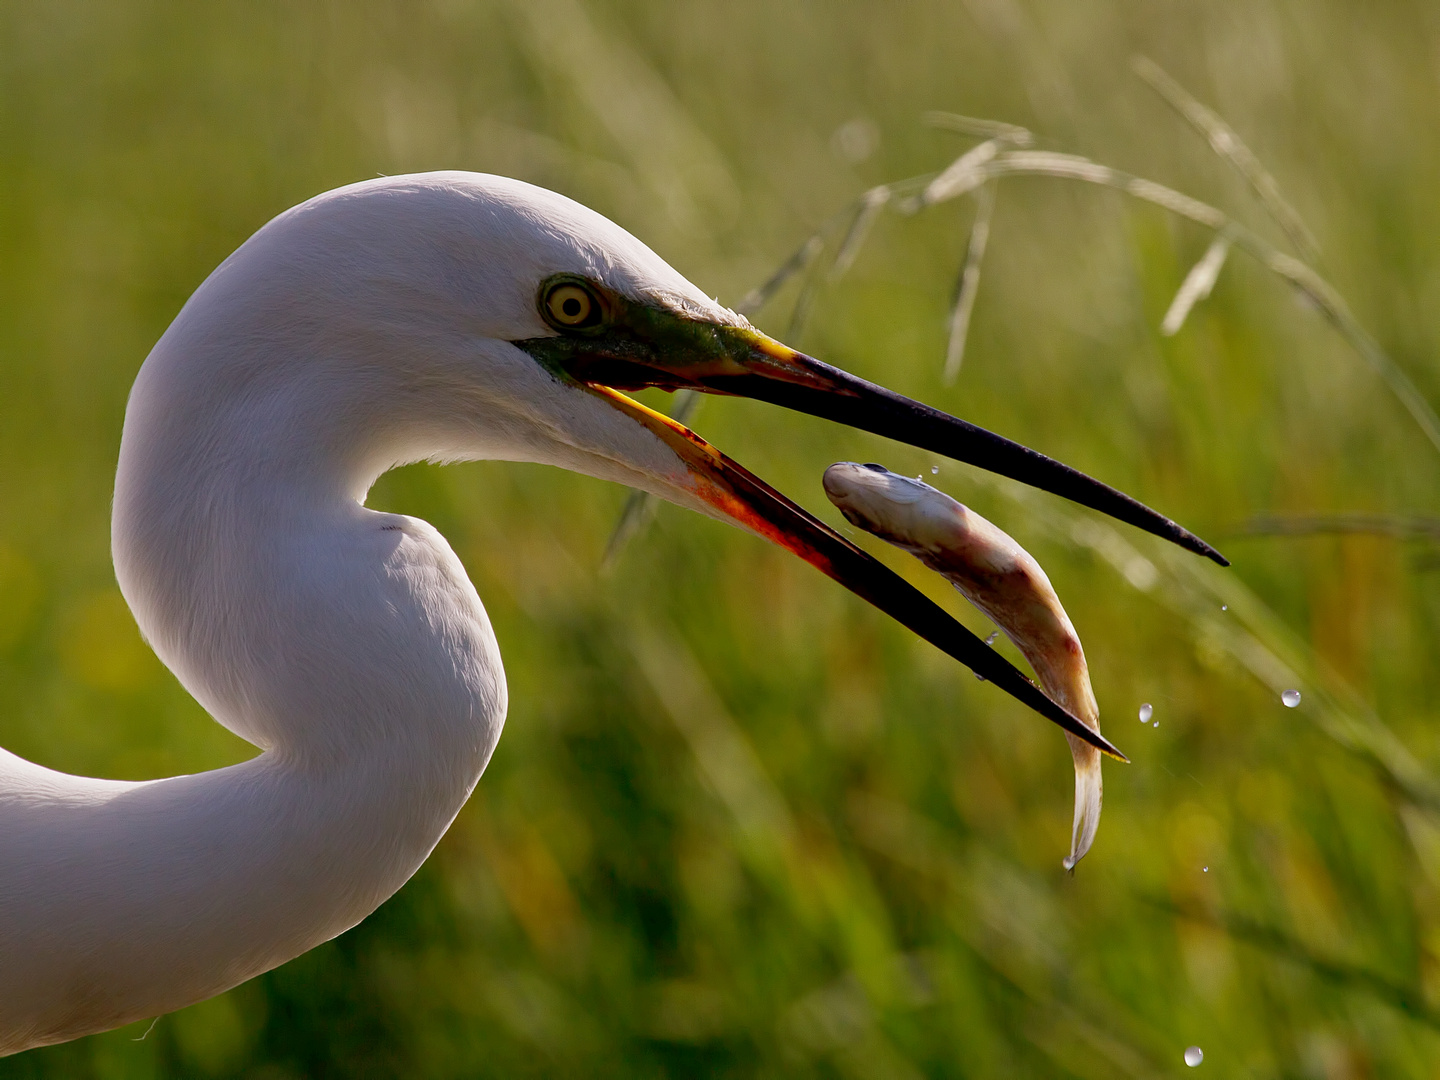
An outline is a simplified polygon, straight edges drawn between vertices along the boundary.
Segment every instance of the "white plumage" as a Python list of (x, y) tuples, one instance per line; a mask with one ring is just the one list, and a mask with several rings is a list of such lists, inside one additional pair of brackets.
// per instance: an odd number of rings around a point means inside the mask
[(118, 581), (149, 643), (212, 716), (265, 753), (231, 769), (136, 784), (53, 773), (0, 750), (0, 1053), (63, 1040), (173, 1010), (226, 989), (352, 927), (407, 880), (438, 841), (482, 773), (504, 724), (506, 689), (498, 648), (482, 604), (448, 543), (426, 522), (361, 506), (375, 477), (397, 464), (428, 458), (535, 460), (634, 485), (708, 511), (687, 492), (683, 466), (657, 437), (593, 395), (555, 378), (509, 341), (550, 334), (534, 307), (539, 281), (558, 270), (591, 276), (638, 298), (721, 323), (739, 323), (627, 233), (573, 201), (519, 182), (467, 173), (376, 179), (319, 197), (274, 219), (216, 270), (193, 296), (140, 369), (127, 411), (116, 486), (112, 540)]

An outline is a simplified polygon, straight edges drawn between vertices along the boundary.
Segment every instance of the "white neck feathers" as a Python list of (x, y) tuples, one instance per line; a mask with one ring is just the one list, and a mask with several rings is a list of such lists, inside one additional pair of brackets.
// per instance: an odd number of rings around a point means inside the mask
[(252, 761), (208, 773), (142, 783), (93, 780), (52, 772), (0, 751), (0, 1054), (63, 1040), (183, 1007), (271, 968), (353, 926), (404, 883), (433, 848), (477, 781), (499, 736), (507, 702), (503, 671), (489, 621), (455, 554), (424, 521), (366, 510), (355, 500), (392, 450), (358, 440), (330, 446), (304, 422), (314, 406), (302, 381), (285, 408), (275, 402), (192, 400), (197, 384), (179, 373), (204, 360), (205, 339), (178, 322), (147, 361), (127, 415), (114, 510), (114, 550), (121, 587), (155, 650), (216, 718), (266, 751)]

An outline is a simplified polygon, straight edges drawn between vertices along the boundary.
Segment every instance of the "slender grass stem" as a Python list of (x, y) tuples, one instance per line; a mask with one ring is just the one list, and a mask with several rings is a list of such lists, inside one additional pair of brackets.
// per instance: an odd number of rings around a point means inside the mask
[(1228, 233), (1220, 232), (1200, 260), (1192, 267), (1175, 296), (1161, 324), (1161, 333), (1166, 336), (1174, 336), (1180, 330), (1194, 305), (1209, 296), (1228, 256), (1231, 244)]
[(943, 375), (944, 385), (952, 385), (958, 377), (963, 360), (971, 317), (980, 281), (981, 266), (988, 241), (996, 196), (996, 184), (986, 184), (976, 190), (976, 211), (969, 235), (966, 258), (962, 269), (950, 318), (946, 363)]
[(1132, 58), (1132, 69), (1148, 84), (1183, 118), (1206, 139), (1215, 153), (1230, 164), (1249, 184), (1261, 203), (1300, 254), (1312, 262), (1320, 256), (1318, 242), (1298, 213), (1283, 196), (1277, 182), (1233, 129), (1220, 117), (1197, 100), (1152, 60), (1141, 55)]
[(745, 296), (736, 309), (743, 313), (757, 311), (765, 306), (775, 294), (796, 275), (807, 269), (824, 247), (823, 237), (818, 233), (807, 237), (791, 256), (764, 282)]
[(881, 185), (870, 190), (862, 197), (827, 274), (828, 280), (833, 283), (839, 280), (853, 265), (873, 225), (891, 198), (892, 191), (890, 185)]
[(1010, 139), (1017, 145), (1028, 145), (1034, 138), (1033, 133), (1021, 126), (995, 120), (971, 117), (949, 112), (932, 110), (922, 114), (922, 122), (929, 126), (983, 139), (1002, 137)]
[(1235, 246), (1245, 251), (1271, 271), (1289, 282), (1309, 300), (1362, 358), (1378, 374), (1436, 450), (1440, 452), (1440, 418), (1409, 377), (1359, 323), (1340, 294), (1309, 265), (1281, 251), (1220, 210), (1166, 186), (1110, 168), (1080, 156), (1049, 151), (1017, 150), (1002, 152), (969, 168), (964, 176), (954, 176), (946, 191), (947, 200), (968, 193), (990, 180), (1007, 177), (1034, 176), (1074, 180), (1111, 188), (1161, 207), (1215, 231), (1227, 234)]

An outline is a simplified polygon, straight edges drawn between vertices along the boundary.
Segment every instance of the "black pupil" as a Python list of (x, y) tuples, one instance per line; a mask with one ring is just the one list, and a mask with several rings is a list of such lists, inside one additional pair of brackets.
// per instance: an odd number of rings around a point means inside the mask
[(582, 302), (577, 297), (571, 296), (563, 300), (561, 306), (563, 312), (566, 316), (574, 318), (580, 315), (582, 310)]

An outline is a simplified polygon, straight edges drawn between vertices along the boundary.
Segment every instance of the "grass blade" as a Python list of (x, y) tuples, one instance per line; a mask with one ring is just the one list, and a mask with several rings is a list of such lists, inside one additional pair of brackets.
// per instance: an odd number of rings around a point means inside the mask
[(824, 247), (823, 237), (818, 232), (807, 238), (787, 260), (761, 285), (746, 295), (735, 309), (741, 314), (750, 315), (762, 309), (790, 279), (807, 268)]
[(997, 183), (981, 185), (976, 194), (976, 212), (970, 233), (966, 256), (951, 314), (943, 381), (944, 385), (952, 385), (958, 377), (963, 360), (971, 317), (979, 283), (981, 266), (988, 241), (996, 194)]
[(1233, 245), (1246, 251), (1269, 270), (1289, 281), (1309, 300), (1381, 378), (1435, 448), (1440, 451), (1440, 417), (1405, 372), (1363, 328), (1333, 286), (1307, 264), (1283, 252), (1218, 209), (1168, 187), (1099, 164), (1080, 156), (1054, 152), (1017, 150), (1001, 153), (971, 170), (945, 197), (952, 198), (968, 193), (990, 179), (1006, 176), (1040, 176), (1081, 181), (1112, 188), (1159, 206), (1209, 228), (1228, 233)]
[(1223, 232), (1216, 237), (1200, 260), (1192, 267), (1175, 296), (1162, 322), (1161, 333), (1165, 336), (1174, 336), (1180, 329), (1195, 304), (1208, 298), (1229, 253), (1231, 242), (1228, 234)]
[(1132, 58), (1132, 69), (1207, 140), (1214, 152), (1228, 162), (1249, 184), (1262, 204), (1298, 251), (1312, 262), (1319, 254), (1318, 242), (1295, 210), (1282, 195), (1277, 182), (1233, 129), (1220, 117), (1198, 101), (1156, 63), (1143, 55)]
[(1024, 127), (999, 121), (971, 117), (944, 111), (928, 111), (922, 114), (922, 122), (930, 127), (948, 130), (984, 139), (1003, 138), (1018, 146), (1028, 146), (1033, 142), (1034, 134)]
[(852, 266), (874, 223), (885, 206), (891, 200), (891, 186), (883, 185), (871, 189), (862, 197), (840, 246), (827, 274), (827, 279), (832, 283), (839, 280)]

